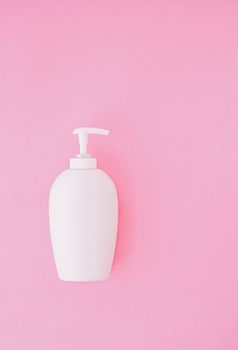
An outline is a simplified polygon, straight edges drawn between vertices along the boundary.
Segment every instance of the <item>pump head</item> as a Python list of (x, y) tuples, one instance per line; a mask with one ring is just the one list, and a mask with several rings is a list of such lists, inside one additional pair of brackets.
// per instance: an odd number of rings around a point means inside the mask
[(87, 152), (88, 134), (109, 135), (109, 131), (104, 129), (88, 127), (82, 127), (73, 130), (73, 134), (79, 136), (80, 153), (76, 155), (76, 157), (70, 159), (70, 168), (73, 169), (89, 169), (96, 168), (97, 164), (96, 163), (96, 158), (92, 158)]

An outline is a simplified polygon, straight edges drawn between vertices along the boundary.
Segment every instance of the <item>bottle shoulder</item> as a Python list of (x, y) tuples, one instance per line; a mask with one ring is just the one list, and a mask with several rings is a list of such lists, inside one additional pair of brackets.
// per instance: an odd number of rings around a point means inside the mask
[(110, 177), (104, 170), (96, 168), (97, 169), (66, 169), (61, 172), (56, 178), (65, 178), (82, 177), (93, 177), (97, 176), (110, 178)]
[(98, 169), (66, 169), (64, 170), (57, 176), (52, 185), (51, 188), (66, 184), (81, 184), (83, 185), (96, 183), (101, 184), (107, 184), (109, 187), (110, 185), (116, 189), (114, 183), (111, 178), (106, 172), (101, 169), (96, 168)]

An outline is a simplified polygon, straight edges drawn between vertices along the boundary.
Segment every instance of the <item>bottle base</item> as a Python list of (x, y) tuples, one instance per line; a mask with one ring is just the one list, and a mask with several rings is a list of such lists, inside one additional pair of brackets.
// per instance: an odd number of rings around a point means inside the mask
[(58, 277), (61, 281), (66, 282), (97, 282), (104, 281), (108, 279), (109, 279), (110, 275), (100, 276), (91, 277), (75, 276), (62, 276), (58, 275)]

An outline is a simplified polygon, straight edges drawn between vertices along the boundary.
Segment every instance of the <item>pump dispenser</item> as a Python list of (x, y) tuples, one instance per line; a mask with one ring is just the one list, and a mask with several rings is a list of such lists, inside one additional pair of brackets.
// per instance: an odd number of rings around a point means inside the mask
[(97, 167), (97, 163), (96, 158), (91, 157), (91, 155), (87, 153), (87, 149), (88, 137), (89, 134), (106, 135), (108, 136), (109, 132), (108, 130), (96, 128), (82, 127), (83, 128), (78, 128), (73, 130), (73, 134), (79, 136), (80, 153), (75, 157), (70, 159), (70, 168), (73, 169), (93, 169)]
[(109, 135), (109, 130), (87, 127), (83, 127), (73, 130), (73, 134), (79, 136), (80, 153), (70, 160), (69, 169), (64, 170), (56, 179), (51, 187), (49, 201), (49, 219), (52, 245), (54, 257), (59, 278), (66, 281), (98, 281), (103, 280), (109, 277), (113, 260), (117, 233), (118, 211), (118, 201), (116, 189), (110, 177), (103, 171), (97, 168), (97, 160), (87, 152), (88, 134)]

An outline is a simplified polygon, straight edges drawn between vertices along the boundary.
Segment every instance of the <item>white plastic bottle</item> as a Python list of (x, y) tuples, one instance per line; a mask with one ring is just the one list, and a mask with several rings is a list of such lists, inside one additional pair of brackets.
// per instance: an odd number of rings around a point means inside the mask
[(81, 128), (73, 130), (73, 134), (79, 134), (80, 154), (75, 157), (70, 159), (70, 168), (62, 172), (56, 179), (51, 188), (49, 202), (49, 216), (52, 246), (56, 265), (59, 278), (66, 281), (97, 281), (106, 279), (109, 277), (113, 260), (117, 232), (118, 212), (118, 202), (116, 189), (112, 181), (108, 175), (97, 167), (96, 159), (87, 154), (87, 146), (88, 134), (108, 135), (109, 131), (103, 129), (91, 128)]

